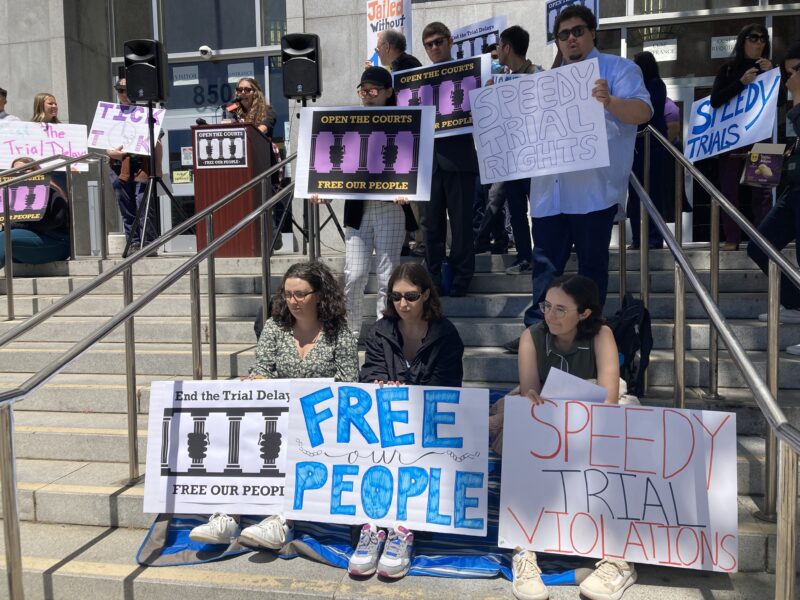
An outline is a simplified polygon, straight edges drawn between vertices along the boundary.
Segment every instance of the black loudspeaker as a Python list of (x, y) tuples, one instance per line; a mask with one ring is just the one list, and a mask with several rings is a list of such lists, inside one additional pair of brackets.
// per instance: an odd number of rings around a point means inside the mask
[(322, 92), (320, 41), (319, 36), (314, 34), (298, 33), (283, 35), (281, 39), (281, 55), (283, 67), (283, 93), (286, 98), (318, 98)]
[(131, 40), (124, 42), (123, 51), (128, 97), (132, 102), (164, 102), (168, 99), (167, 64), (167, 57), (162, 43), (156, 40), (142, 39), (138, 40)]

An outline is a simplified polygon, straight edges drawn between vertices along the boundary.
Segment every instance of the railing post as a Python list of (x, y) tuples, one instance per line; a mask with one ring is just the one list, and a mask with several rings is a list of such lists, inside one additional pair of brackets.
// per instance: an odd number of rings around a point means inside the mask
[(17, 486), (15, 456), (13, 440), (13, 419), (12, 406), (9, 402), (0, 406), (0, 483), (2, 491), (3, 524), (5, 547), (7, 577), (9, 589), (9, 599), (14, 600), (23, 600), (24, 595), (21, 544), (17, 498)]
[[(129, 461), (129, 479), (132, 484), (139, 478), (138, 439), (138, 414), (136, 384), (135, 341), (134, 322), (134, 316), (125, 321), (126, 382), (127, 390), (128, 445)], [(123, 273), (123, 300), (125, 307), (133, 303), (133, 283), (132, 270), (129, 266)]]
[[(674, 274), (675, 306), (674, 315), (675, 316), (673, 342), (674, 350), (674, 375), (675, 379), (674, 398), (674, 406), (681, 409), (685, 408), (685, 280), (684, 273), (676, 262)], [(682, 249), (682, 213), (683, 201), (681, 181), (682, 171), (680, 162), (675, 160), (675, 191), (674, 204), (675, 226), (675, 237), (678, 247)]]
[[(271, 278), (271, 265), (272, 233), (272, 208), (261, 213), (261, 255), (262, 259), (261, 286), (261, 298), (263, 317), (264, 323), (270, 316), (269, 309), (269, 305)], [(262, 205), (267, 202), (266, 193), (266, 181), (262, 181)]]
[(312, 208), (314, 215), (313, 224), (314, 222), (314, 230), (313, 241), (315, 248), (315, 259), (319, 259), (321, 256), (321, 236), (320, 205), (316, 204), (313, 204)]
[(66, 165), (66, 191), (71, 209), (69, 210), (70, 220), (70, 258), (74, 260), (77, 255), (77, 237), (74, 232), (78, 231), (76, 224), (76, 212), (73, 207), (73, 201), (74, 197), (73, 190), (73, 178), (71, 169), (71, 165)]
[(7, 320), (12, 322), (15, 318), (14, 303), (13, 277), (12, 239), (10, 233), (10, 207), (9, 190), (8, 186), (2, 186), (2, 196), (4, 220), (4, 238), (5, 260), (4, 268), (5, 272), (7, 303)]
[(626, 236), (626, 225), (627, 219), (623, 218), (618, 224), (619, 258), (619, 289), (620, 305), (622, 305), (627, 289), (627, 259)]
[[(719, 289), (719, 244), (720, 222), (720, 207), (712, 195), (710, 210), (710, 287), (709, 291), (713, 302), (718, 305)], [(718, 393), (718, 369), (719, 347), (718, 332), (713, 325), (709, 323), (709, 359), (708, 390), (704, 396), (705, 400), (718, 400), (722, 398)]]
[(98, 159), (99, 175), (99, 182), (100, 198), (99, 207), (100, 233), (100, 250), (101, 254), (100, 258), (104, 260), (108, 258), (108, 237), (106, 219), (106, 207), (105, 203), (106, 183), (106, 168), (107, 162), (103, 159)]
[[(208, 297), (209, 345), (209, 362), (210, 376), (212, 380), (218, 379), (218, 358), (217, 335), (216, 300), (215, 263), (214, 253), (210, 253), (207, 262), (207, 275), (208, 279), (207, 286)], [(214, 238), (213, 215), (209, 214), (206, 218), (206, 230), (207, 246), (213, 242)]]
[[(640, 199), (640, 268), (640, 296), (645, 308), (649, 308), (649, 221), (648, 212), (645, 207), (641, 205)], [(650, 195), (650, 167), (651, 157), (650, 146), (651, 138), (649, 129), (645, 129), (644, 142), (643, 171), (643, 187), (649, 198)], [(646, 393), (648, 376), (645, 372), (643, 384), (643, 393)]]
[(315, 217), (318, 213), (313, 209), (316, 205), (311, 202), (310, 198), (305, 200), (306, 204), (306, 213), (308, 218), (307, 222), (308, 234), (308, 258), (311, 262), (318, 257), (316, 253), (316, 233)]
[(198, 380), (203, 380), (202, 360), (201, 333), (200, 288), (200, 275), (198, 266), (194, 266), (190, 273), (191, 334), (192, 342), (193, 379)]
[(775, 600), (781, 600), (795, 598), (796, 578), (797, 509), (798, 465), (798, 455), (786, 443), (780, 442), (780, 499), (777, 530), (776, 553), (776, 577)]

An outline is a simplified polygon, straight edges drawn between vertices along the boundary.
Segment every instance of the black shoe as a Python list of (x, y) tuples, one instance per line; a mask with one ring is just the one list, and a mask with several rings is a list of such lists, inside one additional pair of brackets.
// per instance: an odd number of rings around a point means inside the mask
[(411, 254), (411, 250), (409, 246), (407, 244), (402, 246), (401, 252), (401, 256), (408, 256)]
[(412, 257), (424, 258), (426, 254), (424, 246), (420, 246), (418, 245), (413, 248), (410, 253)]
[(475, 243), (473, 250), (475, 255), (485, 254), (487, 253), (492, 252), (492, 248), (491, 244), (479, 244)]
[(465, 297), (467, 294), (467, 288), (459, 287), (453, 287), (450, 293), (450, 297)]
[(502, 347), (507, 351), (513, 354), (517, 354), (519, 349), (519, 342), (520, 342), (519, 338), (515, 338), (505, 343)]
[(495, 245), (493, 244), (491, 248), (491, 254), (494, 255), (503, 255), (508, 254), (508, 246), (506, 245)]
[(633, 243), (632, 243), (627, 246), (627, 250), (637, 250), (640, 248), (640, 244), (637, 242)]

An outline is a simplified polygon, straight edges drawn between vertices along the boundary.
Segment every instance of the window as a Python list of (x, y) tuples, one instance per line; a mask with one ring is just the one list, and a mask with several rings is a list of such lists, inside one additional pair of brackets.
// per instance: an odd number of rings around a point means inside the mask
[(113, 7), (114, 56), (123, 56), (123, 46), (125, 41), (136, 39), (153, 39), (152, 21), (153, 22), (151, 10), (152, 4), (151, 0), (114, 0)]
[(694, 11), (708, 9), (720, 9), (747, 6), (758, 6), (758, 0), (634, 0), (634, 14), (638, 15), (645, 14), (652, 14), (685, 11)]
[(167, 105), (168, 109), (196, 108), (203, 109), (210, 107), (216, 108), (230, 101), (235, 95), (234, 91), (238, 80), (243, 77), (254, 77), (264, 89), (264, 57), (256, 57), (219, 61), (201, 61), (190, 63), (170, 64), (169, 69), (170, 96)]
[(207, 45), (214, 49), (229, 48), (252, 47), (256, 46), (256, 0), (169, 0), (162, 3), (164, 14), (166, 48), (169, 53), (186, 52), (196, 52), (200, 46)]
[(286, 0), (262, 0), (262, 39), (265, 46), (279, 45), (281, 37), (286, 33)]

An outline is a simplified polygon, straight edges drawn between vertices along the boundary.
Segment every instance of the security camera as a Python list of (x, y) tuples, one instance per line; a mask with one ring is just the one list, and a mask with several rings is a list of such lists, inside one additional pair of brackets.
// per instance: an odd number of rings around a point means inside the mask
[(201, 45), (198, 50), (201, 57), (207, 60), (209, 60), (213, 57), (214, 53), (213, 49), (207, 45)]

